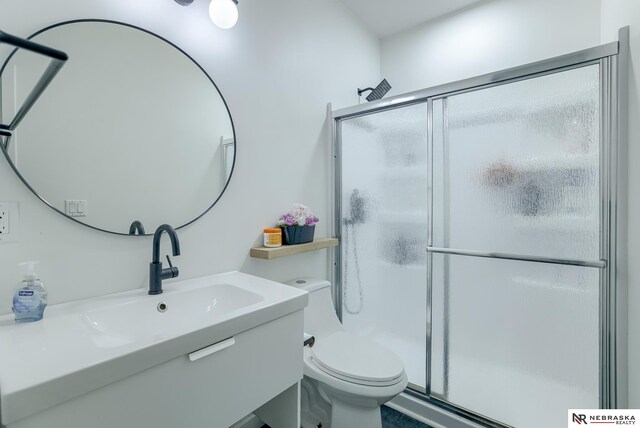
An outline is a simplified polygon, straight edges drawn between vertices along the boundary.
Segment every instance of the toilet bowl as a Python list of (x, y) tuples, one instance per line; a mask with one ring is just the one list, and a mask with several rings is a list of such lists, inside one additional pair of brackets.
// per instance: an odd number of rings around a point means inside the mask
[(301, 424), (303, 428), (381, 428), (380, 406), (402, 392), (407, 387), (407, 378), (402, 361), (392, 352), (369, 339), (353, 335), (345, 331), (336, 315), (332, 300), (329, 282), (312, 278), (298, 278), (285, 283), (309, 291), (309, 304), (304, 313), (305, 332), (315, 337), (314, 347), (304, 347), (304, 375), (301, 391)]

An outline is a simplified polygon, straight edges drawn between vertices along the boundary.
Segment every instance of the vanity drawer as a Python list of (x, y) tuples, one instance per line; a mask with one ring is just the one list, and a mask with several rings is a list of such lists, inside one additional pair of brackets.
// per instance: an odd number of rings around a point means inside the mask
[(236, 335), (230, 340), (218, 342), (218, 347), (194, 349), (184, 355), (14, 423), (10, 427), (22, 428), (47, 426), (64, 428), (73, 427), (111, 428), (115, 426), (166, 427), (188, 427), (226, 428), (296, 383), (302, 378), (302, 361), (303, 311), (298, 311)]

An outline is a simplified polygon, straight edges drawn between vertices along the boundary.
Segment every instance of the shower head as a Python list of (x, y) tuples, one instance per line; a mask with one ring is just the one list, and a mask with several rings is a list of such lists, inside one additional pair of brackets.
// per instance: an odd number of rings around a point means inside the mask
[(384, 97), (391, 88), (391, 86), (386, 79), (383, 79), (379, 85), (375, 88), (371, 88), (371, 87), (363, 89), (358, 88), (358, 95), (361, 96), (363, 92), (368, 91), (372, 92), (366, 97), (367, 101), (371, 101), (378, 100)]

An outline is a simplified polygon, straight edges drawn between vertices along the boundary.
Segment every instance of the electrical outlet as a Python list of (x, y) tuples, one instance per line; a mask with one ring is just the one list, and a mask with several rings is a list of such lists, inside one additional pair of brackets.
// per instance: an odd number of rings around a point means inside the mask
[(0, 242), (13, 242), (18, 241), (19, 221), (19, 205), (15, 202), (0, 202)]

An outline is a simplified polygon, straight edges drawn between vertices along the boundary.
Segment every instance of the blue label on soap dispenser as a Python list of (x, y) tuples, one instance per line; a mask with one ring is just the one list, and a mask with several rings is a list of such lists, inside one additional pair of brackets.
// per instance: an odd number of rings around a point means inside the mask
[(37, 290), (21, 289), (14, 295), (13, 304), (13, 312), (17, 314), (24, 314), (31, 313), (37, 310), (41, 303), (38, 293), (35, 292)]

